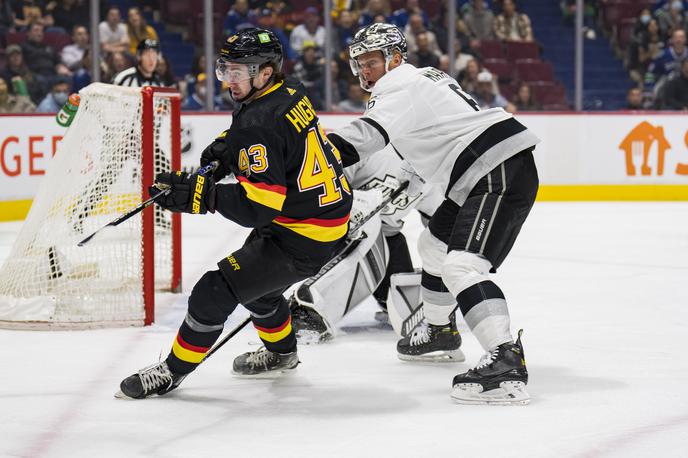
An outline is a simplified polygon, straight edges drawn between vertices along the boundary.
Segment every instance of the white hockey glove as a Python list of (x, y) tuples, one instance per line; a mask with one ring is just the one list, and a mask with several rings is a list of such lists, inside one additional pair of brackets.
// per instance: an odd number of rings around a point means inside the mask
[(398, 178), (400, 182), (408, 181), (409, 184), (406, 190), (407, 195), (411, 198), (417, 197), (422, 191), (426, 181), (421, 177), (420, 177), (410, 163), (405, 160), (399, 165), (399, 174)]

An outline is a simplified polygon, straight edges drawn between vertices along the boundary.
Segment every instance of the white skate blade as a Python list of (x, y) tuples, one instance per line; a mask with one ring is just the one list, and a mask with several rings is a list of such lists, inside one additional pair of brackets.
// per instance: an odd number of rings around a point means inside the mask
[(456, 384), (452, 390), (450, 395), (454, 401), (460, 404), (473, 405), (527, 405), (530, 401), (530, 397), (523, 382), (513, 381), (506, 381), (501, 383), (499, 388), (484, 392), (482, 386), (478, 384)]
[(321, 333), (317, 331), (304, 330), (300, 330), (296, 332), (297, 343), (301, 345), (315, 345), (330, 342), (333, 338), (332, 334), (328, 331)]
[(135, 398), (130, 397), (125, 394), (120, 390), (118, 390), (114, 395), (114, 397), (118, 399), (129, 400), (135, 400)]
[(421, 355), (408, 355), (397, 353), (398, 358), (403, 361), (414, 362), (433, 362), (456, 363), (465, 361), (465, 356), (460, 348), (456, 350), (448, 351), (437, 351), (428, 353)]

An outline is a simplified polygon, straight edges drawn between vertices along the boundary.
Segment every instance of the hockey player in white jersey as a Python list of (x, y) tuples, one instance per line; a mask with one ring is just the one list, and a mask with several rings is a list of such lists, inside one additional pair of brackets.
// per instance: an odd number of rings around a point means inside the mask
[(391, 24), (374, 24), (358, 31), (349, 47), (352, 71), (358, 76), (362, 87), (372, 93), (366, 111), (362, 117), (327, 136), (340, 150), (345, 166), (375, 153), (390, 143), (405, 161), (403, 168), (410, 184), (407, 192), (412, 196), (423, 182), (435, 183), (443, 189), (445, 198), (419, 239), (418, 248), (423, 265), (421, 294), (427, 325), (421, 325), (397, 344), (398, 352), (407, 355), (436, 350), (450, 328), (450, 316), (456, 303), (469, 327), (486, 352), (475, 367), (454, 377), (451, 395), (459, 403), (527, 404), (530, 399), (525, 387), (528, 381), (520, 330), (516, 342), (512, 338), (507, 304), (503, 292), (487, 275), (499, 267), (510, 250), (534, 202), (538, 187), (538, 177), (532, 152), (539, 139), (511, 115), (499, 108), (482, 110), (452, 77), (433, 68), (418, 68), (406, 63), (406, 42), (402, 32)]

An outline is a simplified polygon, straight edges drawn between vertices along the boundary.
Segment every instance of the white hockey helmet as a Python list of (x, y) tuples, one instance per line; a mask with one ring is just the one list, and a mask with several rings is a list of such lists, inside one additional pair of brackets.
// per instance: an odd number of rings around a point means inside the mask
[(375, 23), (364, 28), (358, 31), (355, 35), (352, 42), (349, 46), (350, 64), (352, 72), (355, 76), (359, 76), (361, 87), (370, 92), (370, 88), (360, 75), (360, 70), (357, 59), (361, 55), (374, 51), (382, 51), (385, 61), (385, 69), (389, 72), (389, 64), (393, 57), (395, 49), (401, 54), (403, 63), (407, 61), (407, 45), (405, 37), (402, 31), (396, 25), (385, 23)]

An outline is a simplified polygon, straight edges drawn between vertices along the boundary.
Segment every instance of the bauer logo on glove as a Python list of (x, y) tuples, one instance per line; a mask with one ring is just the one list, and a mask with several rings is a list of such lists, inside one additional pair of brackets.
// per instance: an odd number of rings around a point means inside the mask
[(164, 190), (169, 189), (168, 194), (161, 197), (157, 200), (158, 205), (173, 212), (182, 212), (194, 214), (202, 214), (215, 211), (216, 192), (214, 179), (197, 174), (188, 174), (184, 172), (177, 171), (169, 173), (161, 173), (157, 175), (155, 184), (148, 189), (151, 196), (155, 196)]

